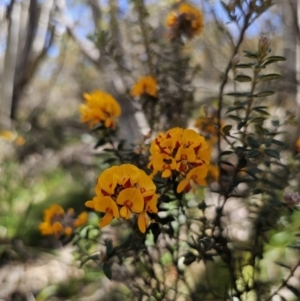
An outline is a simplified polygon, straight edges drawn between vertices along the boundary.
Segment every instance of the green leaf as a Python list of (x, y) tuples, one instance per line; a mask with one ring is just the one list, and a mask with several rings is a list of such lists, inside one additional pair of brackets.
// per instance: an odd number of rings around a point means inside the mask
[(254, 126), (255, 130), (258, 134), (263, 135), (265, 134), (265, 132), (263, 128), (260, 124), (255, 124)]
[(295, 296), (300, 297), (300, 291), (294, 287), (287, 284), (286, 285), (286, 286)]
[(266, 111), (261, 109), (255, 108), (253, 108), (253, 110), (261, 114), (266, 115), (271, 115)]
[(238, 100), (235, 100), (233, 104), (235, 106), (242, 106), (242, 102)]
[(238, 68), (244, 69), (251, 68), (253, 67), (253, 64), (238, 64), (233, 67)]
[(228, 118), (232, 119), (238, 122), (241, 122), (242, 120), (242, 119), (234, 115), (228, 115)]
[(267, 109), (269, 108), (266, 106), (256, 106), (252, 108), (254, 109), (252, 110), (258, 109), (262, 110)]
[(283, 56), (275, 55), (271, 55), (273, 56), (269, 56), (268, 55), (267, 60), (271, 60), (279, 62), (282, 61), (280, 62), (285, 61), (286, 61), (286, 58)]
[(271, 157), (278, 159), (280, 159), (280, 155), (279, 154), (276, 150), (270, 149), (266, 149), (265, 148), (264, 153)]
[(249, 58), (253, 58), (257, 59), (258, 57), (256, 53), (249, 51), (244, 50), (243, 52), (245, 53), (245, 56)]
[(265, 75), (261, 75), (257, 78), (261, 81), (267, 81), (279, 79), (282, 77), (280, 74), (269, 74)]
[(224, 156), (233, 154), (234, 152), (229, 150), (228, 151), (224, 151), (220, 153), (220, 156)]
[(232, 107), (229, 107), (226, 112), (227, 113), (238, 110), (245, 110), (245, 107), (243, 106), (236, 106)]
[(239, 130), (246, 125), (246, 121), (241, 121), (237, 126), (238, 131)]
[(105, 163), (110, 165), (116, 161), (116, 160), (115, 156), (114, 158), (109, 158), (105, 160), (104, 159), (104, 163)]
[(253, 79), (249, 76), (243, 75), (237, 75), (234, 79), (235, 81), (242, 82), (251, 82), (252, 80)]
[(226, 93), (225, 95), (239, 97), (244, 97), (249, 95), (249, 93), (247, 92), (228, 92), (230, 93)]
[(275, 62), (282, 61), (286, 61), (286, 58), (282, 56), (270, 56), (266, 58), (268, 59), (267, 60), (265, 64), (263, 65), (267, 65)]
[(256, 149), (253, 149), (249, 151), (246, 155), (247, 158), (255, 158), (259, 156), (260, 155), (260, 151)]
[(104, 263), (103, 266), (103, 271), (106, 277), (110, 280), (112, 279), (112, 274), (111, 267), (108, 263)]
[(280, 266), (285, 268), (290, 269), (290, 266), (287, 265), (281, 262), (277, 261), (275, 261), (275, 265), (276, 264)]
[(254, 95), (254, 97), (264, 97), (272, 95), (276, 92), (273, 91), (264, 91), (260, 92)]
[(104, 242), (104, 243), (106, 247), (106, 256), (109, 257), (114, 250), (112, 243), (112, 240), (108, 239), (107, 238)]
[(223, 134), (226, 136), (230, 134), (230, 131), (232, 127), (232, 125), (227, 125), (223, 127), (222, 130)]
[(96, 149), (101, 146), (107, 143), (107, 142), (105, 138), (101, 138), (96, 144), (94, 147), (94, 149)]
[(268, 147), (271, 145), (272, 139), (273, 138), (269, 138), (265, 140), (264, 144)]
[(119, 152), (120, 151), (123, 150), (125, 145), (126, 141), (125, 139), (122, 139), (119, 143), (117, 148)]
[(258, 140), (250, 136), (247, 137), (247, 142), (249, 145), (250, 146), (253, 148), (258, 148), (261, 144)]
[(275, 139), (273, 139), (270, 141), (274, 144), (281, 146), (284, 146), (287, 145), (283, 142)]
[(266, 118), (264, 117), (254, 117), (256, 118), (251, 118), (250, 122), (253, 123), (263, 123), (261, 122), (265, 121)]

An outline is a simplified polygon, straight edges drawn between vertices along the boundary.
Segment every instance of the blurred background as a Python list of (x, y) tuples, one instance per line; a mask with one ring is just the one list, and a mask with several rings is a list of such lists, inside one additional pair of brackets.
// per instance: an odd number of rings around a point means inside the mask
[[(53, 203), (75, 208), (76, 213), (84, 210), (84, 201), (93, 196), (93, 187), (97, 177), (104, 167), (101, 156), (94, 150), (95, 138), (81, 122), (78, 109), (83, 100), (83, 93), (99, 89), (111, 93), (120, 103), (123, 113), (120, 119), (120, 138), (132, 143), (138, 141), (149, 129), (149, 123), (140, 116), (144, 111), (129, 95), (130, 88), (142, 75), (158, 74), (160, 84), (174, 72), (170, 67), (178, 59), (169, 42), (165, 24), (166, 16), (179, 1), (104, 0), (0, 0), (0, 258), (0, 300), (31, 300), (38, 292), (38, 300), (71, 300), (125, 300), (121, 295), (109, 296), (114, 284), (102, 276), (100, 270), (84, 270), (75, 265), (72, 246), (62, 249), (57, 241), (40, 236), (38, 226), (42, 218), (44, 209)], [(202, 34), (185, 43), (181, 55), (189, 58), (184, 75), (186, 82), (181, 82), (182, 69), (175, 70), (179, 76), (178, 83), (186, 87), (185, 94), (189, 106), (181, 123), (187, 125), (192, 123), (202, 105), (211, 106), (217, 98), (220, 80), (230, 57), (239, 32), (239, 21), (235, 22), (228, 17), (224, 4), (229, 5), (230, 1), (199, 0), (190, 2), (203, 11), (204, 29)], [(281, 55), (287, 57), (287, 62), (279, 62), (276, 67), (283, 76), (272, 88), (278, 93), (271, 99), (275, 114), (284, 110), (294, 110), (300, 112), (300, 95), (298, 91), (300, 48), (300, 35), (298, 13), (300, 6), (297, 0), (280, 1), (257, 19), (247, 32), (241, 49), (256, 50), (259, 36), (266, 35), (273, 40), (271, 46), (273, 55)], [(291, 130), (287, 141), (292, 148), (300, 133), (300, 123)], [(165, 89), (162, 84), (160, 88), (167, 104), (174, 93), (170, 83)], [(178, 125), (178, 117), (171, 107), (168, 125)], [(162, 116), (169, 112), (161, 111)], [(124, 287), (122, 293), (127, 293)]]

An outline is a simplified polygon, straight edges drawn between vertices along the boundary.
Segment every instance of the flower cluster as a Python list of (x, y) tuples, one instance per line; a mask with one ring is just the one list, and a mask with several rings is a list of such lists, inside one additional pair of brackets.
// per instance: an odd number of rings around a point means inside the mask
[(89, 123), (89, 126), (92, 127), (102, 122), (106, 128), (115, 128), (115, 121), (116, 117), (119, 117), (121, 113), (121, 109), (118, 103), (111, 95), (107, 93), (102, 91), (96, 90), (90, 94), (86, 93), (83, 95), (86, 102), (87, 103), (80, 106), (81, 119), (83, 123)]
[(101, 227), (108, 225), (115, 218), (119, 218), (130, 219), (132, 213), (138, 214), (138, 226), (141, 232), (145, 233), (146, 229), (150, 222), (150, 219), (146, 212), (154, 213), (158, 213), (157, 204), (158, 195), (155, 193), (156, 187), (151, 178), (143, 171), (131, 164), (124, 164), (120, 166), (114, 166), (104, 171), (99, 178), (95, 189), (96, 195), (93, 199), (85, 203), (86, 206), (100, 212), (105, 213), (104, 217), (100, 220), (99, 225)]
[(83, 212), (76, 218), (74, 217), (75, 213), (73, 209), (71, 208), (65, 213), (64, 209), (60, 205), (54, 204), (44, 211), (44, 221), (39, 225), (39, 229), (42, 235), (53, 235), (59, 236), (64, 234), (67, 235), (71, 235), (75, 228), (77, 228), (83, 225), (87, 222), (88, 218), (87, 212)]
[(205, 140), (205, 138), (194, 131), (190, 129), (174, 128), (165, 133), (159, 133), (157, 137), (151, 142), (150, 151), (151, 155), (149, 161), (148, 168), (153, 169), (153, 175), (160, 171), (163, 178), (167, 178), (174, 176), (180, 181), (177, 187), (177, 192), (179, 193), (183, 191), (187, 192), (197, 184), (202, 185), (206, 185), (206, 180), (205, 180), (208, 170), (211, 154), (210, 146)]
[(299, 153), (300, 151), (300, 137), (299, 137), (296, 142), (295, 148), (297, 153)]
[(198, 9), (191, 5), (187, 3), (181, 3), (176, 10), (170, 12), (167, 18), (167, 26), (170, 30), (170, 36), (172, 40), (179, 36), (184, 35), (190, 39), (197, 35), (201, 33), (203, 28), (203, 18), (202, 13)]
[(152, 76), (142, 76), (139, 80), (139, 81), (135, 83), (131, 90), (130, 95), (133, 97), (141, 96), (145, 94), (156, 98), (157, 96), (157, 83), (156, 79)]
[(11, 131), (5, 130), (4, 130), (0, 132), (0, 139), (13, 142), (15, 145), (20, 146), (24, 145), (26, 142), (25, 138), (24, 137), (17, 134)]

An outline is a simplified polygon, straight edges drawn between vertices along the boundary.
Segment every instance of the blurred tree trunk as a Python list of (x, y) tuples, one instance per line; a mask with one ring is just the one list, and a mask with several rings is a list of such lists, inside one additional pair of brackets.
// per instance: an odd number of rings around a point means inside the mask
[(1, 94), (1, 107), (0, 114), (1, 126), (6, 129), (11, 129), (10, 114), (12, 105), (12, 101), (14, 90), (14, 83), (15, 71), (17, 63), (18, 48), (19, 38), (19, 33), (21, 13), (21, 3), (18, 1), (12, 1), (10, 11), (7, 39), (5, 57), (4, 66), (2, 77)]
[(300, 22), (299, 18), (300, 14), (300, 5), (298, 0), (291, 0), (291, 1), (294, 5), (294, 11), (293, 9), (294, 15), (294, 39), (296, 42), (296, 65), (295, 63), (296, 68), (296, 72), (297, 92), (297, 130), (296, 134), (295, 141), (299, 138), (300, 134)]
[[(299, 84), (300, 66), (300, 45), (299, 34), (298, 13), (299, 7), (298, 0), (288, 0), (289, 5), (285, 5), (288, 3), (279, 3), (282, 9), (283, 17), (283, 24), (284, 28), (283, 37), (283, 49), (284, 55), (287, 60), (284, 64), (282, 72), (283, 76), (283, 81), (282, 79), (283, 86), (279, 89), (278, 98), (283, 108), (293, 105), (297, 111), (298, 117), (298, 124), (297, 129), (294, 135), (289, 140), (290, 147), (293, 148), (298, 135), (299, 135), (300, 125), (300, 88)], [(291, 133), (293, 133), (295, 129), (291, 129)]]
[(1, 89), (2, 100), (1, 103), (1, 120), (6, 120), (9, 118), (16, 119), (20, 100), (25, 87), (29, 84), (42, 60), (53, 43), (56, 32), (56, 27), (51, 24), (51, 15), (54, 11), (55, 6), (54, 0), (46, 0), (42, 1), (34, 0), (25, 0), (21, 2), (18, 0), (13, 0), (7, 8), (7, 19), (9, 31), (8, 31), (5, 54), (5, 64)]
[(293, 9), (296, 9), (297, 4), (297, 0), (291, 0), (292, 6), (281, 3), (282, 10), (283, 14), (284, 25), (283, 46), (284, 55), (287, 60), (284, 65), (283, 76), (284, 74), (284, 87), (285, 93), (288, 93), (290, 98), (294, 101), (296, 100), (297, 89), (296, 70), (296, 52), (297, 40), (295, 37), (297, 36), (296, 31), (295, 25), (294, 14)]
[[(126, 62), (124, 58), (124, 52), (122, 44), (122, 35), (119, 27), (118, 16), (119, 4), (117, 0), (109, 0), (109, 15), (110, 21), (109, 34), (102, 40), (97, 43), (93, 43), (87, 39), (81, 40), (76, 33), (74, 24), (70, 20), (66, 20), (67, 30), (70, 36), (79, 47), (81, 51), (88, 60), (92, 62), (99, 71), (99, 75), (108, 92), (112, 94), (119, 102), (122, 110), (122, 114), (119, 120), (120, 129), (118, 138), (126, 140), (128, 146), (133, 143), (141, 139), (142, 134), (145, 134), (149, 129), (145, 116), (142, 111), (136, 111), (131, 98), (126, 95), (126, 84), (123, 79), (127, 76), (123, 76), (126, 68)], [(100, 26), (101, 22), (102, 14), (101, 8), (98, 0), (89, 0), (88, 4), (90, 7), (95, 28), (95, 34), (102, 34)], [(66, 16), (67, 5), (64, 0), (60, 8)]]

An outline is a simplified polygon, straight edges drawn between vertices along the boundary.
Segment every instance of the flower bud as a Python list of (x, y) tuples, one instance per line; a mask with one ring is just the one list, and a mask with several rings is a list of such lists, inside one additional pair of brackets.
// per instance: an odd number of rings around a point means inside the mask
[(300, 196), (298, 192), (289, 192), (291, 191), (284, 193), (284, 199), (286, 203), (289, 207), (294, 207), (300, 203)]
[(235, 67), (240, 61), (240, 56), (238, 53), (234, 55), (231, 61), (232, 67)]
[(266, 36), (261, 36), (258, 43), (258, 52), (263, 56), (267, 55), (268, 51), (269, 53), (269, 48), (271, 43), (271, 39), (270, 39)]

